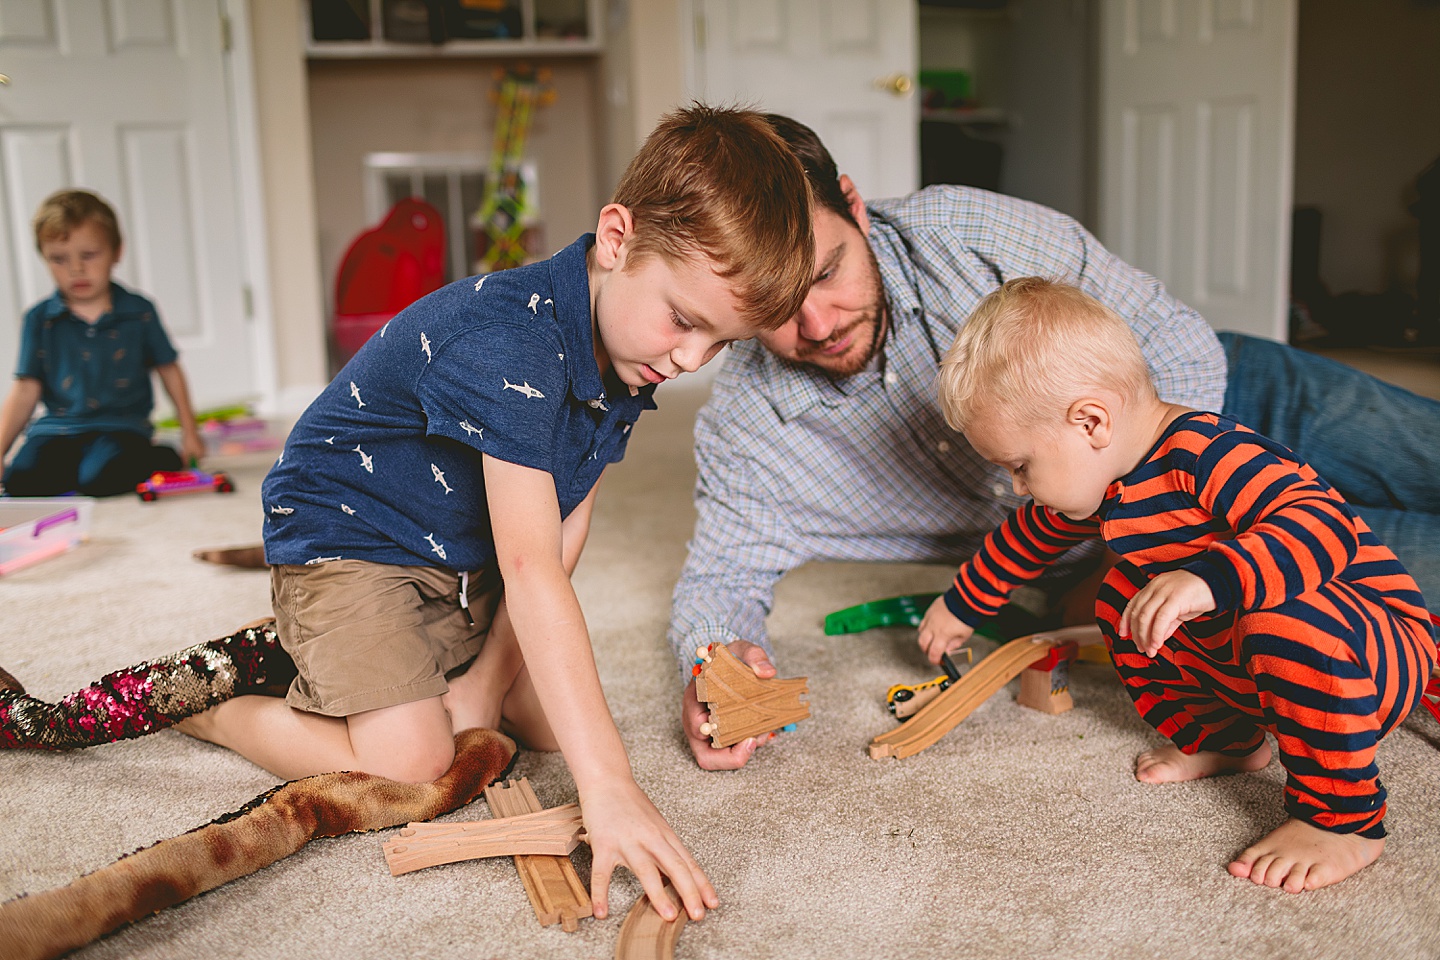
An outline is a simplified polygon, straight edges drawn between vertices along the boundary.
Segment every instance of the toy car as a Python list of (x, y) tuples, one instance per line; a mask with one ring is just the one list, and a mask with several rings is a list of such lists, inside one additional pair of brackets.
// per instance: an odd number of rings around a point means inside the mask
[[(888, 712), (902, 722), (907, 720), (938, 694), (949, 688), (962, 674), (948, 652), (941, 657), (941, 664), (946, 674), (918, 684), (896, 684), (888, 689), (886, 699)], [(957, 654), (963, 652), (968, 663), (973, 663), (973, 649), (964, 646)]]
[(223, 493), (233, 492), (234, 488), (228, 476), (222, 472), (210, 473), (194, 468), (176, 471), (157, 471), (136, 486), (136, 492), (142, 501), (151, 502), (162, 496), (211, 490)]

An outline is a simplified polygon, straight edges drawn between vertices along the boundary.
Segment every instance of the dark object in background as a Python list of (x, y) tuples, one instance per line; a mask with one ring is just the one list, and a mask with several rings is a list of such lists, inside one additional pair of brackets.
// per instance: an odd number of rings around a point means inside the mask
[(441, 44), (446, 38), (444, 14), (440, 0), (384, 0), (382, 7), (382, 26), (384, 39), (392, 42)]
[(452, 39), (520, 39), (523, 34), (520, 0), (445, 0), (443, 5), (446, 36)]
[(921, 187), (937, 184), (956, 184), (976, 187), (999, 192), (1003, 147), (998, 143), (970, 136), (961, 125), (945, 121), (922, 120), (920, 124)]
[(1416, 185), (1419, 198), (1409, 209), (1419, 219), (1419, 269), (1417, 281), (1416, 320), (1422, 335), (1428, 333), (1440, 342), (1440, 156), (1418, 176)]
[(311, 0), (310, 6), (311, 20), (311, 35), (313, 40), (324, 42), (356, 40), (369, 40), (371, 36), (370, 10), (368, 0)]
[(1415, 295), (1396, 286), (1382, 293), (1351, 291), (1332, 297), (1319, 275), (1322, 214), (1317, 207), (1296, 207), (1292, 221), (1291, 293), (1290, 341), (1295, 344), (1313, 342), (1331, 346), (1365, 346), (1400, 349), (1440, 347), (1440, 157), (1419, 174), (1416, 181), (1417, 200), (1408, 209), (1419, 221), (1419, 267)]

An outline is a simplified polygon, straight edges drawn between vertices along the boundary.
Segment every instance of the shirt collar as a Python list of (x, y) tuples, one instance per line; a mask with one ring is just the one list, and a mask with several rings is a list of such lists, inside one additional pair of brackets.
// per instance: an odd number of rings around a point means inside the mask
[[(111, 280), (110, 286), (111, 300), (111, 309), (96, 320), (98, 325), (122, 314), (143, 312), (143, 305), (133, 293), (118, 283)], [(73, 315), (57, 288), (52, 295), (41, 303), (42, 320), (50, 320), (67, 316), (81, 323), (85, 322)]]
[(553, 256), (549, 261), (555, 315), (564, 349), (571, 394), (574, 398), (596, 409), (607, 410), (618, 404), (623, 407), (634, 403), (640, 410), (656, 408), (653, 400), (654, 384), (641, 388), (638, 395), (632, 398), (627, 388), (617, 384), (614, 389), (606, 389), (595, 361), (594, 332), (586, 255), (596, 239), (594, 233), (587, 233)]

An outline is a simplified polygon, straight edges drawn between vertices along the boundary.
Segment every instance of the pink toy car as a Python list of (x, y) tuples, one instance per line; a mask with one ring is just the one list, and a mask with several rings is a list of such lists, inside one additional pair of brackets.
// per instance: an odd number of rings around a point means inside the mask
[(188, 469), (177, 471), (157, 471), (144, 481), (136, 485), (136, 492), (142, 501), (153, 501), (162, 496), (210, 490), (225, 493), (233, 492), (233, 485), (228, 476), (222, 472), (210, 473), (196, 469)]

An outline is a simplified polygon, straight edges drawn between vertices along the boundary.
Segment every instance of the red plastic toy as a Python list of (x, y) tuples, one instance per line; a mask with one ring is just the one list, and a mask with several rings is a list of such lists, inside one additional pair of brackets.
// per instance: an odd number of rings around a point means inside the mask
[(399, 200), (379, 226), (359, 234), (343, 257), (336, 284), (333, 332), (340, 363), (347, 361), (384, 324), (407, 305), (444, 285), (445, 227), (438, 209), (415, 197)]
[(162, 496), (211, 490), (223, 493), (233, 492), (234, 488), (228, 476), (222, 472), (210, 473), (197, 469), (187, 469), (178, 471), (157, 471), (136, 486), (136, 492), (142, 501), (151, 502)]

